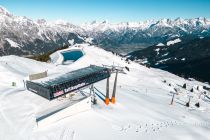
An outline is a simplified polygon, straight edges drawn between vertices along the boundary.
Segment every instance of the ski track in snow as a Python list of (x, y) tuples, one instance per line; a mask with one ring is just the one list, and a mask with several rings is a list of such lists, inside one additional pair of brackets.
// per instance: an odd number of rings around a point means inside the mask
[(74, 138), (75, 132), (73, 131), (74, 132), (71, 131), (67, 128), (65, 128), (62, 132), (59, 139), (62, 140), (73, 140)]
[(195, 122), (189, 123), (179, 122), (175, 120), (171, 121), (168, 121), (148, 123), (131, 124), (128, 124), (120, 127), (120, 126), (115, 125), (114, 124), (112, 128), (117, 131), (124, 132), (132, 131), (138, 133), (157, 133), (161, 131), (164, 131), (168, 129), (173, 129), (175, 127), (183, 127), (188, 126), (197, 127), (202, 126), (210, 128), (210, 122)]

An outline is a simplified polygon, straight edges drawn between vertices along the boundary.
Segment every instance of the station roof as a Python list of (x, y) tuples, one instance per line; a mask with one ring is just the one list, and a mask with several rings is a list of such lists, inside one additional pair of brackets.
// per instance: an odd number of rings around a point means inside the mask
[(68, 81), (72, 81), (80, 78), (83, 77), (96, 73), (101, 72), (105, 70), (107, 71), (108, 69), (106, 68), (93, 65), (89, 65), (91, 66), (87, 67), (73, 71), (66, 73), (53, 79), (50, 79), (46, 81), (41, 81), (43, 82), (39, 83), (46, 87), (49, 86), (53, 86), (68, 82)]

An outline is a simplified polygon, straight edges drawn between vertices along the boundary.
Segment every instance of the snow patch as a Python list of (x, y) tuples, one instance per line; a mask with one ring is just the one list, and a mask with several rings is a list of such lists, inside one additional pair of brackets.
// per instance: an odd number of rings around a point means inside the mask
[(160, 43), (155, 46), (166, 46), (162, 43)]
[(154, 50), (158, 53), (156, 54), (159, 55), (160, 48), (158, 48)]
[(170, 53), (166, 53), (162, 55), (162, 57), (166, 56)]
[(71, 45), (75, 44), (74, 43), (74, 39), (70, 40), (68, 40), (68, 43)]
[(172, 58), (169, 58), (165, 59), (158, 61), (160, 63), (170, 60)]
[(201, 33), (209, 32), (207, 30), (203, 30)]
[(85, 42), (90, 43), (92, 43), (94, 39), (90, 37), (89, 37), (85, 39)]
[(158, 49), (155, 49), (155, 51), (159, 52), (160, 48), (156, 48)]
[(82, 40), (84, 40), (84, 38), (78, 35), (77, 37)]
[(167, 42), (167, 46), (168, 46), (181, 42), (181, 40), (182, 39), (178, 38), (174, 40), (172, 40)]
[(18, 48), (23, 47), (21, 45), (15, 42), (8, 38), (5, 39), (11, 46), (12, 47)]

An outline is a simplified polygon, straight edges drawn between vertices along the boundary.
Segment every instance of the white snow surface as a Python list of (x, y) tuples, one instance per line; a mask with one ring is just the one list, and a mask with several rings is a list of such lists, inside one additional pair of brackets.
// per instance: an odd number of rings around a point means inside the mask
[(74, 43), (74, 39), (70, 40), (68, 40), (68, 43), (71, 45), (75, 44)]
[(155, 46), (166, 46), (162, 43), (160, 43)]
[(12, 46), (10, 47), (20, 48), (22, 46), (12, 40), (8, 38), (4, 39)]
[(158, 53), (156, 54), (159, 55), (160, 48), (158, 48), (154, 50)]
[[(143, 66), (133, 62), (128, 64), (119, 57), (96, 47), (83, 44), (84, 56), (74, 63), (70, 65), (57, 65), (40, 62), (33, 60), (16, 56), (8, 56), (0, 57), (0, 139), (3, 140), (87, 140), (114, 140), (118, 139), (123, 140), (154, 140), (179, 140), (183, 139), (188, 140), (209, 140), (210, 136), (209, 130), (210, 128), (210, 106), (209, 101), (202, 96), (200, 100), (201, 107), (197, 109), (194, 105), (198, 100), (199, 91), (195, 89), (191, 101), (191, 107), (187, 109), (184, 105), (188, 100), (188, 96), (189, 91), (179, 87), (186, 83), (189, 89), (198, 85), (206, 85), (197, 81), (189, 81), (164, 71)], [(36, 128), (35, 113), (44, 102), (50, 102), (35, 94), (24, 89), (22, 80), (29, 74), (40, 72), (47, 70), (50, 77), (83, 67), (89, 66), (91, 64), (102, 66), (102, 64), (109, 65), (129, 66), (130, 71), (126, 71), (127, 74), (119, 74), (116, 97), (116, 104), (105, 105), (99, 98), (97, 105), (93, 105), (91, 110), (77, 115), (65, 118), (57, 122), (43, 128)], [(94, 85), (100, 90), (105, 93), (105, 89), (106, 79)], [(172, 95), (170, 92), (174, 92), (174, 88), (179, 89), (179, 95), (175, 95), (174, 104), (169, 106)], [(113, 74), (110, 79), (110, 92), (111, 94), (115, 75)], [(18, 86), (12, 87), (11, 82), (16, 82)], [(163, 83), (164, 79), (168, 83)], [(168, 86), (169, 82), (172, 86)]]
[[(160, 60), (158, 62), (162, 63), (171, 59), (172, 58), (168, 58)], [(167, 56), (168, 54), (167, 53), (162, 56)]]
[(185, 58), (180, 59), (183, 61), (184, 61), (187, 59)]
[(181, 42), (181, 39), (177, 38), (178, 39), (172, 40), (167, 42), (167, 46), (168, 46)]

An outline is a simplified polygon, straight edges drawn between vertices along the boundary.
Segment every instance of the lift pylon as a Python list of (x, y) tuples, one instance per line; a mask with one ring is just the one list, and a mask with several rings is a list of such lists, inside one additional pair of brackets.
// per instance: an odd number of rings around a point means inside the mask
[(107, 78), (106, 89), (106, 93), (105, 104), (108, 105), (109, 103), (109, 77)]
[(118, 73), (118, 70), (116, 70), (116, 74), (114, 84), (112, 96), (111, 101), (114, 105), (116, 102), (115, 96), (116, 92), (117, 80)]

